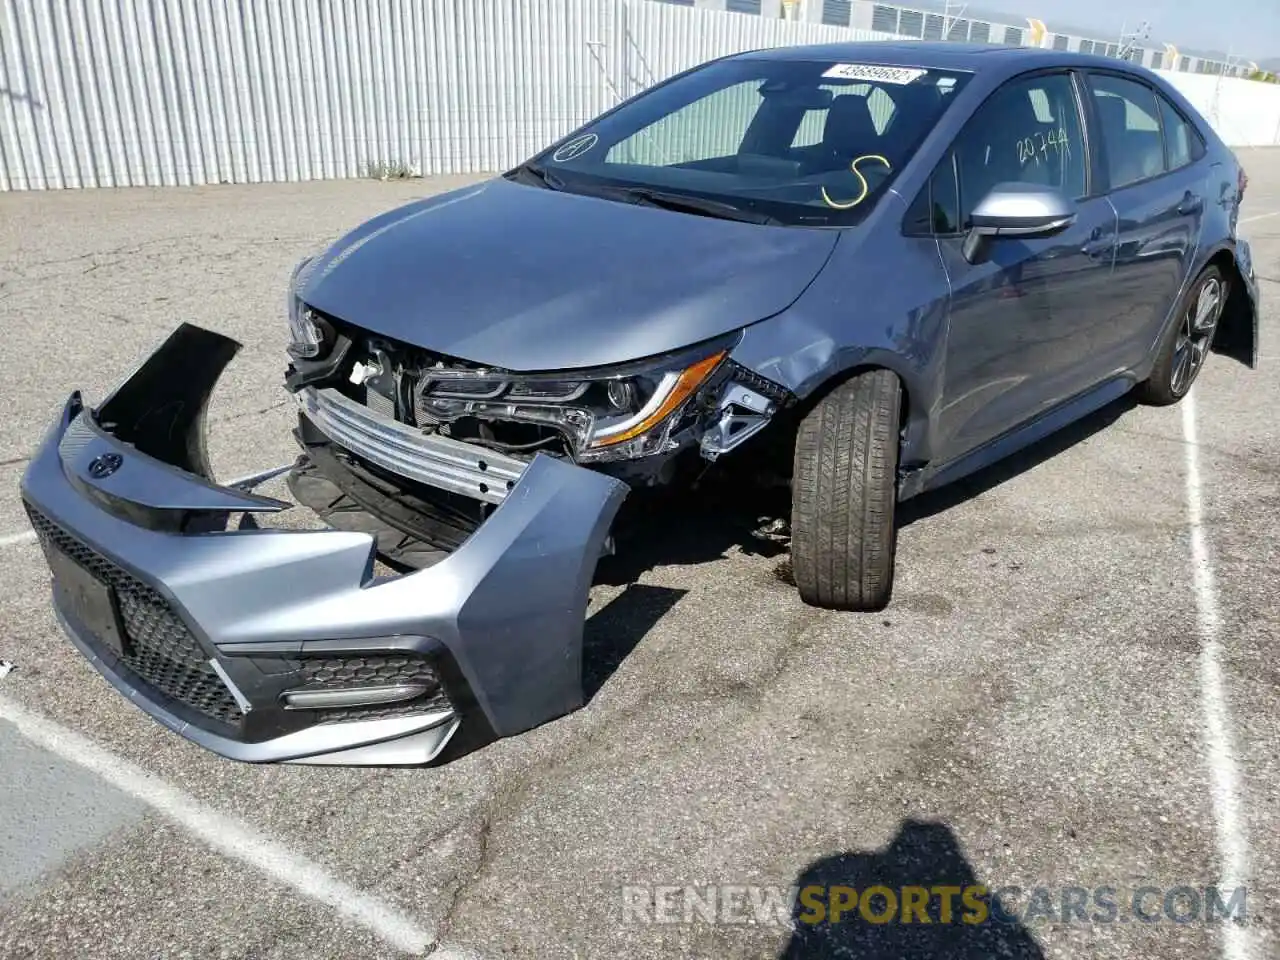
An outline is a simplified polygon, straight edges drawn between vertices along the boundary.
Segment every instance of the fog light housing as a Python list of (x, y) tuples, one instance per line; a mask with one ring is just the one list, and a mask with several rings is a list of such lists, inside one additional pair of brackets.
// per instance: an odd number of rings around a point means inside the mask
[(285, 709), (300, 710), (329, 709), (387, 705), (414, 699), (428, 692), (430, 687), (423, 683), (403, 683), (398, 684), (337, 689), (301, 689), (285, 692), (281, 695)]

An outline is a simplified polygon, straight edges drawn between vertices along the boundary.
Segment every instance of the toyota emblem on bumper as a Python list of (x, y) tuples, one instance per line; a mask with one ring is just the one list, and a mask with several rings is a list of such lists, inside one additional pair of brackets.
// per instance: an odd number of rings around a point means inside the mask
[(122, 466), (123, 459), (121, 455), (114, 453), (108, 453), (99, 456), (90, 462), (88, 469), (89, 475), (95, 479), (103, 479), (115, 473)]

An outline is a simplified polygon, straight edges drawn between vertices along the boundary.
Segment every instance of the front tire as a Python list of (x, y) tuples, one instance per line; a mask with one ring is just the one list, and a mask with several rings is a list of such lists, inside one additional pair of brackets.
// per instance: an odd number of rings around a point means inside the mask
[(1136, 395), (1141, 402), (1157, 406), (1174, 404), (1187, 394), (1203, 367), (1230, 292), (1228, 282), (1217, 266), (1208, 266), (1196, 279), (1177, 306), (1177, 318), (1163, 341), (1155, 364), (1148, 379), (1136, 387)]
[(802, 599), (810, 605), (839, 610), (879, 610), (888, 603), (892, 588), (896, 539), (895, 517), (901, 386), (896, 374), (880, 368), (855, 375), (825, 395), (800, 423), (794, 453), (792, 524), (792, 572)]

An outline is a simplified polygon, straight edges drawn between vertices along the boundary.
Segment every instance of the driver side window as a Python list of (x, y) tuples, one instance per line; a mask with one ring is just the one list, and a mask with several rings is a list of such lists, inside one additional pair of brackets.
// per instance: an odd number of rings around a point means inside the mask
[(1069, 199), (1080, 199), (1087, 193), (1087, 159), (1075, 89), (1069, 74), (1059, 73), (1014, 80), (997, 90), (972, 116), (952, 146), (959, 186), (959, 224), (962, 228), (974, 208), (997, 183), (1018, 182), (1056, 187)]

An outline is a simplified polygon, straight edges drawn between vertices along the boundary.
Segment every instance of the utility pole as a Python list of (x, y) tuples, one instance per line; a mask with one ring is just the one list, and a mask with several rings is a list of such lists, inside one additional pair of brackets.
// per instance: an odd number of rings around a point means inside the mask
[(962, 3), (955, 0), (944, 0), (942, 38), (949, 41), (951, 28), (955, 21), (962, 17), (967, 9), (967, 2)]
[(1139, 43), (1144, 42), (1150, 37), (1151, 23), (1145, 20), (1140, 22), (1136, 30), (1131, 33), (1127, 32), (1125, 28), (1127, 24), (1122, 26), (1117, 55), (1119, 59), (1128, 60), (1134, 51), (1139, 49)]
[(1220, 109), (1223, 80), (1230, 69), (1234, 72), (1233, 68), (1240, 58), (1233, 55), (1229, 47), (1226, 56), (1217, 74), (1210, 112), (1210, 117), (1214, 123), (1221, 123)]

